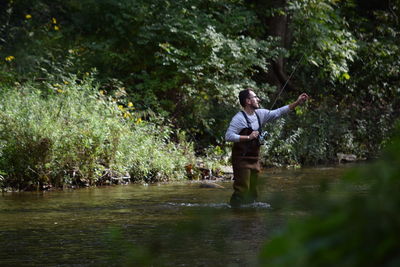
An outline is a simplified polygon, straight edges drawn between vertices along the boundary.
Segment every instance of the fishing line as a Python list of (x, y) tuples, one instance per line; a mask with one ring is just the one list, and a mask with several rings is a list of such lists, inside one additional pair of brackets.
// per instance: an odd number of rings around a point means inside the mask
[(304, 56), (304, 54), (302, 54), (301, 58), (300, 58), (295, 67), (294, 70), (293, 70), (288, 78), (285, 83), (280, 90), (269, 110), (270, 113), (273, 107), (276, 103), (277, 99), (279, 98), (286, 86), (296, 70)]

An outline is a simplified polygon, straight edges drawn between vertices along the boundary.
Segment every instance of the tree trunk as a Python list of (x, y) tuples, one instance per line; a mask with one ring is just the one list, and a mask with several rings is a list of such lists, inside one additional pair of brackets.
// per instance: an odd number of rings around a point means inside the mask
[[(284, 15), (280, 15), (276, 14), (272, 16), (267, 16), (265, 11), (273, 9), (284, 9), (288, 0), (275, 0), (271, 1), (257, 0), (256, 3), (256, 11), (260, 19), (265, 25), (267, 35), (270, 36), (279, 37), (280, 41), (280, 45), (285, 48), (289, 48), (291, 40), (291, 33), (288, 27), (289, 23), (288, 16)], [(289, 76), (285, 70), (285, 60), (281, 57), (269, 63), (271, 67), (266, 75), (266, 81), (270, 84), (276, 86), (278, 90), (282, 88), (284, 84), (288, 81)], [(285, 88), (285, 90), (291, 91), (295, 89), (293, 85), (289, 81)]]

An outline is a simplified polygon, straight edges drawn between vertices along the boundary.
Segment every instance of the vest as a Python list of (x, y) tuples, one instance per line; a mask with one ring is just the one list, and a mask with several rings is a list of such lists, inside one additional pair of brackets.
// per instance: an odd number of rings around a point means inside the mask
[[(232, 162), (233, 168), (247, 168), (256, 170), (260, 172), (260, 164), (259, 159), (260, 145), (257, 138), (252, 140), (244, 142), (236, 142), (233, 144), (232, 155)], [(241, 130), (239, 134), (242, 135), (250, 135), (253, 130), (249, 119), (243, 110), (242, 113), (246, 120), (249, 127)], [(259, 126), (258, 132), (262, 132), (261, 122), (259, 117), (257, 113), (256, 114), (258, 120)]]

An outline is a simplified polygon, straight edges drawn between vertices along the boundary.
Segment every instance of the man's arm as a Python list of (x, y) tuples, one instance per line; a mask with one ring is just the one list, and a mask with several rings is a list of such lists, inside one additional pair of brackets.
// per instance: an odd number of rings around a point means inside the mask
[(258, 137), (259, 133), (258, 131), (254, 131), (249, 135), (240, 135), (237, 133), (235, 133), (234, 129), (230, 127), (229, 127), (225, 135), (225, 140), (229, 142), (243, 142), (252, 140)]
[(240, 135), (240, 139), (241, 143), (243, 141), (249, 141), (254, 139), (258, 137), (259, 133), (258, 131), (254, 131), (249, 135)]
[(297, 106), (302, 104), (309, 98), (307, 94), (305, 93), (304, 93), (300, 95), (296, 101), (288, 105), (278, 108), (274, 110), (259, 109), (260, 114), (262, 114), (262, 123), (263, 125), (268, 122), (273, 121), (288, 113), (292, 110)]

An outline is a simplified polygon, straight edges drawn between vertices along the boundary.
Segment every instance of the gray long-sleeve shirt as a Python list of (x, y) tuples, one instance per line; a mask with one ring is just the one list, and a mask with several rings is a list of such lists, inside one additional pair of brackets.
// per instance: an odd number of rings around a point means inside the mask
[[(247, 121), (241, 112), (238, 112), (232, 119), (225, 135), (225, 140), (229, 142), (239, 142), (240, 136), (239, 134), (241, 130), (248, 127)], [(259, 115), (262, 126), (264, 126), (268, 122), (277, 119), (290, 111), (289, 104), (280, 108), (274, 110), (260, 109), (254, 111)], [(252, 130), (259, 130), (259, 125), (256, 114), (251, 115), (247, 115), (251, 123)]]

